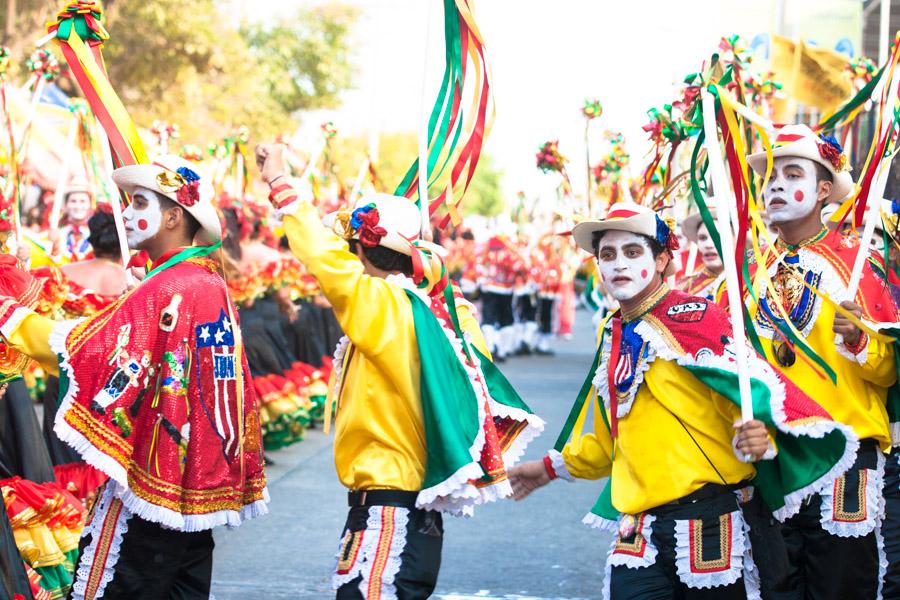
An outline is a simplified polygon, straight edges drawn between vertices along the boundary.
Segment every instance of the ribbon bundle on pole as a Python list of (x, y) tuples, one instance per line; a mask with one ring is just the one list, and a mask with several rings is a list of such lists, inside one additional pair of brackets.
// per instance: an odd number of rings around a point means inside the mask
[[(444, 0), (444, 22), (446, 66), (439, 91), (428, 121), (427, 132), (428, 145), (427, 174), (428, 187), (435, 186), (449, 167), (449, 175), (443, 188), (428, 207), (431, 215), (445, 203), (449, 212), (439, 225), (444, 228), (450, 221), (459, 222), (459, 207), (473, 176), (482, 150), (483, 142), (493, 119), (493, 104), (490, 92), (490, 79), (484, 51), (483, 39), (472, 13), (472, 0)], [(419, 204), (419, 158), (409, 168), (395, 193), (411, 198), (415, 195)], [(467, 114), (462, 108), (463, 97), (467, 81), (471, 82), (472, 104)], [(453, 190), (460, 190), (458, 199)]]
[(114, 167), (118, 167), (149, 162), (146, 152), (133, 122), (108, 79), (101, 51), (103, 43), (110, 38), (102, 23), (102, 10), (99, 3), (89, 0), (80, 0), (67, 4), (57, 16), (57, 21), (48, 27), (48, 32), (52, 34), (91, 108), (108, 136)]

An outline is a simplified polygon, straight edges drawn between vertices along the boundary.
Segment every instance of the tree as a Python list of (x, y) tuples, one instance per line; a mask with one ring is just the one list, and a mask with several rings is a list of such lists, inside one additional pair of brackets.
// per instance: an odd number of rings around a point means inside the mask
[(502, 172), (498, 170), (490, 156), (482, 155), (478, 164), (471, 183), (462, 204), (463, 213), (469, 215), (479, 215), (487, 217), (497, 216), (507, 209), (507, 205), (503, 198), (501, 188)]
[(327, 108), (336, 105), (341, 91), (349, 87), (354, 73), (350, 63), (349, 33), (355, 23), (358, 13), (354, 7), (341, 4), (330, 4), (301, 10), (292, 18), (284, 18), (271, 25), (267, 23), (244, 26), (242, 32), (259, 64), (263, 67), (266, 88), (276, 102), (288, 113), (303, 109)]

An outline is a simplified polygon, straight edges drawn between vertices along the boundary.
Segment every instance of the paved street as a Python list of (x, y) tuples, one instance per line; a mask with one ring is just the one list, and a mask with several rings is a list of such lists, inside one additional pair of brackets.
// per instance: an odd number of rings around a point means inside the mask
[[(442, 569), (435, 597), (447, 600), (466, 600), (470, 598), (553, 599), (599, 598), (602, 567), (609, 538), (582, 525), (581, 520), (595, 500), (601, 485), (595, 482), (566, 483), (559, 480), (521, 503), (505, 501), (477, 508), (474, 519), (446, 518)], [(307, 599), (331, 598), (330, 575), (346, 511), (345, 493), (334, 474), (330, 440), (315, 430), (301, 443), (271, 456), (278, 463), (269, 470), (271, 501), (269, 515), (232, 531), (218, 531), (213, 591), (218, 600)], [(593, 349), (587, 314), (579, 311), (578, 335), (571, 341), (559, 341), (555, 357), (528, 357), (512, 359), (503, 365), (503, 370), (533, 409), (547, 421), (546, 433), (532, 444), (525, 458), (537, 458), (553, 444), (590, 363)]]

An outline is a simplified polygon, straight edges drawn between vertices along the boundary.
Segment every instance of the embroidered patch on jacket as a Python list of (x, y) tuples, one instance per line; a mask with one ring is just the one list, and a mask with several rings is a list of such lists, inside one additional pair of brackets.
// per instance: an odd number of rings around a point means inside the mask
[(703, 319), (708, 305), (704, 302), (692, 301), (671, 306), (666, 312), (667, 316), (672, 320), (681, 323), (691, 323), (698, 322)]

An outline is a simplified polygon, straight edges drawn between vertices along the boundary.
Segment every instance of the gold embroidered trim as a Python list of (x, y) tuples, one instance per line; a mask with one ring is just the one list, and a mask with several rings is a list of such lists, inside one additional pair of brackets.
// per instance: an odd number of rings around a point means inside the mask
[(85, 598), (94, 598), (97, 592), (104, 573), (113, 538), (123, 506), (121, 500), (113, 497), (101, 528), (93, 562), (92, 562), (85, 591)]
[(652, 309), (669, 291), (668, 286), (663, 282), (658, 288), (638, 305), (635, 309), (628, 311), (622, 310), (622, 315), (623, 321), (632, 321), (637, 319)]
[(381, 596), (382, 578), (389, 556), (390, 549), (392, 545), (395, 526), (394, 521), (395, 507), (387, 506), (382, 508), (382, 529), (379, 538), (375, 555), (372, 561), (372, 567), (370, 575), (367, 598), (370, 600), (380, 600)]
[(719, 517), (720, 556), (716, 559), (705, 560), (703, 556), (703, 519), (690, 520), (691, 530), (691, 545), (692, 561), (691, 568), (693, 572), (702, 572), (719, 571), (727, 569), (730, 563), (730, 549), (732, 524), (730, 512)]
[(861, 522), (867, 520), (867, 511), (865, 491), (867, 486), (867, 469), (859, 469), (859, 478), (856, 493), (858, 504), (858, 509), (852, 513), (845, 510), (845, 498), (846, 476), (844, 475), (836, 479), (834, 485), (833, 508), (833, 520), (837, 522)]
[(361, 545), (365, 531), (352, 532), (348, 531), (343, 541), (339, 555), (339, 560), (337, 566), (337, 573), (342, 575), (349, 573), (356, 561)]
[(617, 536), (614, 553), (621, 553), (641, 557), (645, 552), (647, 541), (642, 532), (645, 521), (646, 513), (642, 513), (637, 516), (635, 529), (634, 540), (631, 542), (624, 542), (621, 538), (621, 536)]
[(654, 315), (646, 314), (642, 318), (645, 322), (649, 323), (664, 340), (671, 350), (682, 356), (687, 353), (684, 349), (671, 333), (668, 328), (663, 325)]

